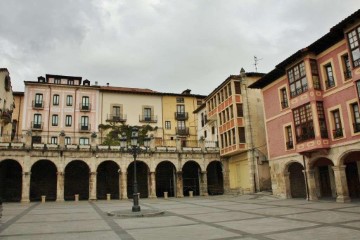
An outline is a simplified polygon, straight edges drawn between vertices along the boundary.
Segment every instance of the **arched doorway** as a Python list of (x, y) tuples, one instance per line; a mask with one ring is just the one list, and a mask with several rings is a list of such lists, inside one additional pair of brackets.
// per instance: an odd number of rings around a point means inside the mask
[(44, 195), (46, 196), (46, 200), (54, 201), (56, 200), (57, 182), (57, 169), (54, 163), (48, 160), (40, 160), (33, 164), (31, 169), (30, 192), (30, 201), (37, 201), (41, 200), (41, 196)]
[(300, 163), (295, 162), (290, 164), (288, 168), (290, 185), (290, 193), (292, 198), (306, 198), (306, 189), (305, 180), (303, 172), (304, 168), (303, 167)]
[(0, 197), (3, 201), (8, 202), (17, 202), (21, 200), (22, 182), (22, 168), (20, 164), (16, 161), (14, 160), (4, 160), (0, 162)]
[(346, 174), (347, 182), (349, 194), (350, 198), (360, 198), (360, 151), (355, 151), (357, 152), (352, 152), (347, 155), (344, 160), (344, 165), (347, 167), (345, 168)]
[(194, 161), (189, 161), (184, 164), (184, 165), (182, 169), (183, 175), (183, 192), (184, 196), (189, 196), (189, 191), (193, 191), (193, 195), (196, 196), (200, 195), (199, 188), (200, 171), (200, 167), (199, 164)]
[(107, 194), (111, 194), (111, 198), (114, 199), (119, 199), (119, 168), (118, 164), (113, 161), (104, 161), (98, 166), (97, 171), (97, 199), (105, 199), (107, 198)]
[[(136, 161), (136, 170), (137, 179), (138, 191), (140, 194), (140, 198), (147, 198), (148, 196), (148, 185), (149, 177), (148, 179), (149, 173), (149, 169), (147, 165), (144, 162), (140, 161)], [(133, 198), (133, 193), (134, 173), (134, 163), (132, 162), (129, 166), (127, 170), (127, 192), (128, 198)]]
[(168, 192), (168, 196), (170, 197), (174, 197), (176, 192), (176, 169), (173, 163), (172, 163), (168, 161), (164, 161), (160, 163), (159, 163), (156, 168), (156, 196), (158, 197), (162, 197), (164, 196), (164, 192)]
[(222, 168), (222, 164), (218, 161), (212, 161), (207, 167), (207, 176), (208, 194), (211, 195), (220, 195), (224, 193), (223, 178)]
[(84, 162), (80, 160), (76, 160), (71, 162), (67, 165), (65, 169), (64, 190), (64, 199), (67, 200), (74, 200), (75, 196), (75, 194), (79, 194), (79, 199), (82, 200), (88, 200), (89, 198), (89, 173), (90, 171), (88, 165)]
[(315, 179), (317, 190), (317, 194), (320, 198), (324, 198), (335, 197), (335, 190), (334, 173), (332, 168), (333, 164), (334, 163), (330, 160), (326, 158), (318, 158), (311, 167), (315, 170)]

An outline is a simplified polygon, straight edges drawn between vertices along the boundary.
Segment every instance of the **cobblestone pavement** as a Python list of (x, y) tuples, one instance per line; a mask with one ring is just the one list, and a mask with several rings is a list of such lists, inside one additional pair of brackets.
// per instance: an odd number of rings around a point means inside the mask
[(79, 239), (94, 240), (102, 239), (106, 240), (119, 239), (198, 239), (220, 239), (227, 240), (240, 239), (244, 240), (259, 239), (277, 239), (284, 240), (313, 239), (339, 239), (343, 240), (352, 239), (360, 239), (360, 202), (355, 202), (342, 204), (331, 201), (320, 201), (312, 202), (294, 199), (281, 200), (269, 195), (255, 195), (227, 196), (157, 199), (140, 199), (141, 209), (161, 209), (166, 211), (164, 215), (152, 217), (134, 218), (121, 218), (107, 216), (106, 212), (131, 209), (132, 202), (125, 200), (100, 201), (90, 202), (85, 201), (59, 203), (55, 202), (22, 204), (18, 203), (5, 203), (3, 214), (0, 225), (0, 240), (7, 239), (24, 239), (28, 240), (49, 239)]

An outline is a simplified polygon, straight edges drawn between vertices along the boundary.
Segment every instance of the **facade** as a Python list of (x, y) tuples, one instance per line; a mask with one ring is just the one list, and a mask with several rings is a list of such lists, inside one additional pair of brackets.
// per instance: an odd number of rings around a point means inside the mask
[(12, 89), (11, 80), (9, 72), (6, 68), (0, 68), (0, 124), (0, 137), (2, 141), (9, 141), (14, 138), (12, 120), (12, 116), (15, 105), (14, 106), (14, 101)]
[(225, 192), (252, 192), (270, 189), (270, 178), (266, 154), (266, 141), (265, 143), (263, 116), (261, 91), (254, 89), (248, 89), (248, 85), (252, 83), (264, 75), (259, 73), (246, 73), (242, 68), (241, 75), (231, 75), (211, 93), (205, 98), (207, 115), (206, 124), (210, 129), (217, 128), (216, 132), (219, 140), (220, 154), (224, 166), (224, 172)]
[(331, 28), (329, 32), (307, 47), (298, 51), (277, 65), (275, 69), (249, 87), (262, 89), (264, 100), (265, 117), (268, 147), (268, 153), (270, 161), (273, 193), (285, 198), (306, 197), (312, 200), (325, 197), (333, 197), (339, 202), (346, 202), (353, 198), (360, 198), (360, 118), (359, 111), (360, 77), (360, 10), (353, 14)]
[(15, 108), (14, 108), (12, 116), (12, 120), (14, 139), (11, 141), (15, 142), (13, 141), (21, 142), (22, 140), (22, 125), (23, 115), (24, 99), (24, 92), (13, 92)]

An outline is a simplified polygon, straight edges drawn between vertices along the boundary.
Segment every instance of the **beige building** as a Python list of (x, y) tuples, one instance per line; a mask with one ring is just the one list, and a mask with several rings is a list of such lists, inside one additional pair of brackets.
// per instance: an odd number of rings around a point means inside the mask
[(14, 100), (13, 95), (10, 75), (8, 69), (4, 68), (0, 68), (0, 131), (1, 141), (10, 141), (14, 137), (13, 134), (12, 116), (15, 105), (14, 104)]
[(24, 97), (24, 92), (13, 92), (15, 108), (14, 108), (12, 116), (13, 118), (13, 129), (14, 137), (13, 141), (21, 142), (22, 134), (22, 123), (23, 117)]

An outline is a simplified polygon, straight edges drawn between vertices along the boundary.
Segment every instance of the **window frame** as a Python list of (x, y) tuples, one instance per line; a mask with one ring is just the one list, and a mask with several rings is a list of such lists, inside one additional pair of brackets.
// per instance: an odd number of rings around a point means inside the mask
[(73, 106), (73, 96), (71, 95), (67, 95), (66, 100), (66, 106)]
[(309, 103), (300, 106), (294, 109), (293, 110), (293, 117), (295, 133), (295, 138), (297, 143), (304, 142), (310, 140), (315, 139), (314, 123), (311, 104)]
[[(66, 115), (65, 118), (65, 127), (71, 127), (72, 125), (72, 115)], [(70, 125), (69, 123), (70, 121)]]
[[(351, 62), (353, 68), (357, 68), (360, 67), (360, 25), (357, 26), (348, 32), (347, 31), (346, 37), (347, 35), (347, 40), (350, 52)], [(357, 57), (358, 58), (354, 59), (354, 53), (356, 50)], [(351, 34), (352, 36), (349, 35)]]
[(59, 118), (58, 114), (53, 114), (52, 117), (52, 126), (58, 126), (59, 124)]
[[(290, 97), (293, 98), (298, 96), (308, 91), (308, 83), (306, 75), (306, 68), (305, 63), (306, 62), (302, 61), (287, 70), (287, 76), (289, 85), (290, 93)], [(294, 89), (294, 90), (291, 89), (295, 88)]]

